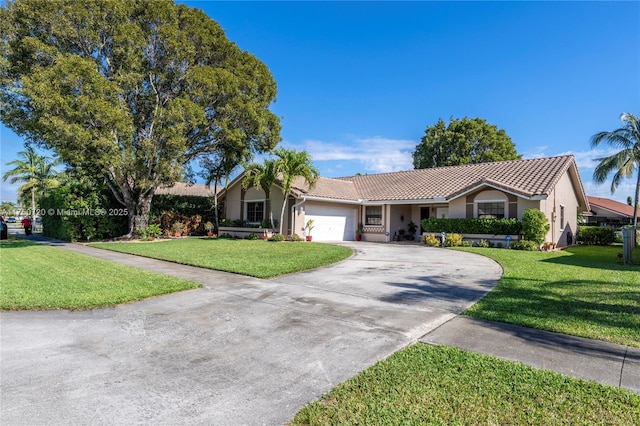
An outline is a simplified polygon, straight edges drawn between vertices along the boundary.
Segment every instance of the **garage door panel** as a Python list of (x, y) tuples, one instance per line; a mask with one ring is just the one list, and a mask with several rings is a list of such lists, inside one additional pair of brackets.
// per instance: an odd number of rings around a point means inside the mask
[(306, 206), (305, 213), (306, 220), (314, 219), (314, 228), (311, 233), (313, 237), (314, 241), (350, 241), (355, 240), (356, 218), (357, 209), (355, 208), (336, 206)]

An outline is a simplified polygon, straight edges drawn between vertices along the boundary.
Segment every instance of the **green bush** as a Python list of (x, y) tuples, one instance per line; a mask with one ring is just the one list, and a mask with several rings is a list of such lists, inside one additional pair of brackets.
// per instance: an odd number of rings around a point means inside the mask
[(128, 220), (127, 212), (113, 197), (109, 189), (86, 178), (68, 182), (56, 188), (50, 190), (48, 195), (39, 199), (39, 205), (42, 212), (42, 219), (43, 235), (50, 237), (68, 241), (109, 239), (127, 234)]
[(269, 241), (280, 242), (285, 241), (285, 236), (281, 234), (273, 234), (271, 238), (269, 238)]
[(299, 242), (304, 241), (302, 237), (297, 234), (292, 234), (289, 240), (293, 242)]
[(524, 240), (520, 240), (515, 242), (511, 243), (510, 248), (514, 250), (535, 251), (539, 251), (541, 245), (534, 241)]
[(431, 232), (438, 233), (442, 232), (451, 233), (474, 234), (507, 235), (520, 235), (522, 228), (522, 223), (516, 219), (495, 219), (473, 218), (428, 218), (421, 221), (422, 227), (424, 232)]
[(143, 239), (158, 238), (161, 234), (162, 236), (162, 230), (159, 224), (150, 224), (147, 228), (137, 229), (137, 233), (140, 238)]
[(491, 246), (489, 242), (490, 241), (484, 240), (486, 239), (481, 239), (474, 245), (477, 247), (484, 248), (488, 248)]
[(259, 236), (255, 233), (251, 233), (244, 237), (246, 238), (243, 239), (250, 240), (258, 240), (259, 238)]
[(206, 221), (215, 221), (215, 211), (212, 198), (207, 197), (170, 195), (166, 195), (155, 195), (152, 201), (150, 215), (156, 218), (167, 212), (172, 212), (179, 213), (185, 216), (189, 216), (200, 215), (204, 217)]
[(537, 209), (528, 209), (523, 212), (522, 227), (522, 234), (525, 240), (537, 242), (539, 247), (545, 240), (546, 235), (551, 227), (545, 214), (541, 211)]
[(586, 245), (611, 245), (615, 240), (615, 230), (611, 227), (585, 226), (580, 226), (578, 231), (577, 240), (578, 243)]

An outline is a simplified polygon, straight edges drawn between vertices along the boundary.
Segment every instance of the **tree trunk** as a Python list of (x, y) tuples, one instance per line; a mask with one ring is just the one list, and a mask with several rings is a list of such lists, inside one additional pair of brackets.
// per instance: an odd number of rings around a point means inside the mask
[(140, 195), (137, 200), (133, 198), (127, 200), (126, 208), (128, 213), (128, 230), (127, 234), (122, 236), (123, 239), (130, 239), (134, 237), (138, 229), (143, 229), (148, 227), (149, 221), (151, 203), (153, 196), (153, 191), (151, 193), (144, 196)]
[(35, 206), (35, 188), (33, 187), (31, 188), (32, 202), (32, 206), (31, 215), (30, 215), (32, 220), (34, 220), (36, 211)]
[(273, 223), (273, 215), (271, 205), (271, 203), (270, 188), (266, 187), (262, 187), (262, 188), (265, 193), (265, 207), (268, 214), (269, 228), (273, 229), (274, 224)]
[(219, 211), (218, 204), (217, 183), (217, 178), (214, 182), (214, 209), (215, 231), (216, 235), (219, 235)]
[(635, 196), (634, 210), (633, 223), (636, 228), (638, 224), (638, 206), (640, 194), (640, 164), (639, 162), (637, 169), (638, 176), (636, 185)]
[(146, 229), (149, 224), (149, 220), (151, 204), (153, 196), (153, 191), (148, 191), (150, 192), (144, 195), (140, 195), (138, 201), (136, 211), (135, 223), (135, 227), (134, 231), (138, 229)]
[(279, 228), (279, 232), (282, 236), (283, 233), (283, 230), (284, 216), (287, 205), (288, 198), (288, 194), (284, 194), (284, 198), (281, 212), (280, 219)]

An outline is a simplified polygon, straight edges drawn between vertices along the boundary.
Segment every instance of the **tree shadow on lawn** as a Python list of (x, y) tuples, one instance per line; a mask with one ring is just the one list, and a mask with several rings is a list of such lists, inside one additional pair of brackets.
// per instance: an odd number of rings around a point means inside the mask
[(621, 257), (617, 256), (622, 254), (622, 247), (615, 247), (609, 246), (600, 248), (603, 250), (597, 251), (597, 246), (590, 246), (593, 250), (585, 250), (585, 247), (577, 246), (579, 247), (568, 247), (562, 251), (572, 255), (558, 256), (542, 260), (542, 262), (591, 268), (626, 271), (636, 271), (640, 272), (640, 246), (633, 251), (632, 258), (634, 264), (623, 265)]
[(0, 249), (4, 250), (7, 249), (20, 249), (32, 247), (38, 245), (38, 244), (28, 240), (24, 239), (9, 239), (0, 241)]
[(582, 329), (600, 330), (605, 335), (597, 338), (604, 339), (608, 336), (622, 336), (634, 340), (640, 347), (640, 286), (636, 286), (631, 283), (621, 283), (615, 284), (626, 288), (621, 291), (612, 291), (602, 287), (603, 282), (591, 280), (568, 280), (549, 282), (539, 289), (524, 288), (517, 282), (534, 281), (520, 278), (507, 278), (494, 290), (465, 314), (469, 316), (557, 332), (578, 335)]

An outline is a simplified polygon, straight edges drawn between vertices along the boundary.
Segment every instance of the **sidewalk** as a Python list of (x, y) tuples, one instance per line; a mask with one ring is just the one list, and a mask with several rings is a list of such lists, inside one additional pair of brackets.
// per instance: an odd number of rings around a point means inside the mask
[(521, 362), (531, 366), (555, 371), (567, 375), (627, 389), (640, 394), (640, 349), (594, 340), (468, 317), (458, 316), (418, 339), (423, 343), (448, 345), (475, 352), (492, 355), (504, 359)]
[[(567, 375), (627, 389), (640, 394), (640, 349), (594, 340), (490, 321), (461, 316), (457, 316), (418, 339), (423, 343), (448, 345), (475, 352), (487, 354), (513, 361), (518, 361), (531, 366), (550, 370)], [(153, 270), (162, 273), (190, 278), (176, 272), (178, 268), (200, 269), (157, 260), (148, 259), (56, 240), (38, 234), (26, 236), (22, 233), (13, 233), (18, 237), (56, 246), (68, 250), (121, 263)], [(220, 273), (237, 279), (241, 276)], [(194, 279), (192, 271), (187, 275)]]

